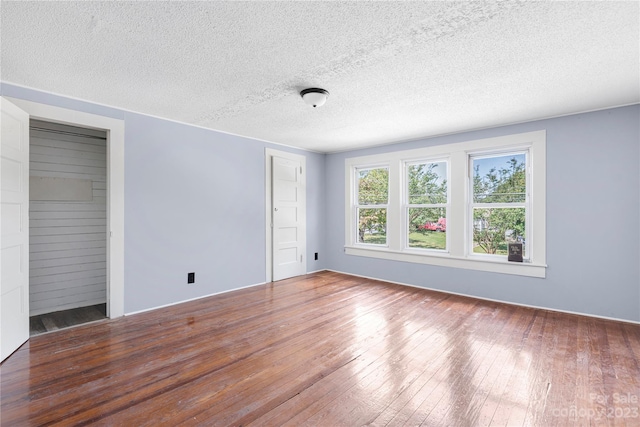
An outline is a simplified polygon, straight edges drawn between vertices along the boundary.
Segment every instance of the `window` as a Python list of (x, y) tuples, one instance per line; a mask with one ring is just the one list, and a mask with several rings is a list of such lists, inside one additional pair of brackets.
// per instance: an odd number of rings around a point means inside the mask
[(357, 242), (367, 244), (386, 245), (388, 200), (388, 188), (389, 174), (388, 168), (382, 167), (377, 168), (355, 168), (357, 182), (356, 193), (356, 215), (358, 224), (357, 229)]
[(407, 226), (407, 247), (417, 249), (446, 250), (446, 222), (448, 201), (447, 180), (447, 161), (410, 162), (405, 165), (406, 173), (405, 187), (406, 191), (405, 219)]
[(527, 194), (527, 171), (526, 164), (527, 152), (514, 152), (504, 154), (471, 156), (472, 176), (471, 186), (472, 190), (471, 211), (469, 217), (472, 221), (472, 227), (471, 252), (479, 254), (498, 255), (503, 256), (507, 255), (507, 244), (514, 242), (523, 243), (523, 258), (527, 259), (526, 245), (528, 201)]
[[(546, 273), (546, 217), (545, 195), (546, 179), (546, 136), (544, 130), (501, 137), (346, 159), (345, 164), (346, 177), (345, 252), (351, 255), (537, 277), (544, 277)], [(507, 245), (511, 242), (522, 242), (524, 263), (508, 262)]]

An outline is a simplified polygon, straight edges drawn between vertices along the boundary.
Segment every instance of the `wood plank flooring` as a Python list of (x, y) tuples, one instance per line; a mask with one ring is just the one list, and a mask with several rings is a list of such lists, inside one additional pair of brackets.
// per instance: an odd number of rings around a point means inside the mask
[(30, 336), (38, 335), (43, 333), (50, 332), (82, 324), (96, 321), (106, 319), (106, 303), (90, 306), (58, 311), (30, 317)]
[(322, 272), (129, 316), (34, 337), (0, 366), (1, 405), (0, 420), (1, 426), (60, 425), (156, 426), (194, 425), (211, 426), (334, 426), (383, 425), (467, 426), (640, 425), (640, 325), (512, 306), (385, 283), (331, 272)]

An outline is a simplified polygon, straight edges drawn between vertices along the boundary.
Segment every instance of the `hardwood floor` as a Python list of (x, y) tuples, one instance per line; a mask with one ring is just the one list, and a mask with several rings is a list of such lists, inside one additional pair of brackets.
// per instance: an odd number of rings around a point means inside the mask
[(33, 337), (0, 366), (1, 406), (0, 421), (3, 426), (54, 425), (172, 426), (176, 425), (313, 426), (401, 425), (454, 426), (489, 425), (511, 426), (530, 425), (640, 425), (640, 325), (518, 307), (379, 282), (330, 272), (322, 272), (117, 319)]
[(30, 336), (33, 336), (90, 322), (106, 319), (106, 303), (90, 306), (58, 311), (30, 317)]

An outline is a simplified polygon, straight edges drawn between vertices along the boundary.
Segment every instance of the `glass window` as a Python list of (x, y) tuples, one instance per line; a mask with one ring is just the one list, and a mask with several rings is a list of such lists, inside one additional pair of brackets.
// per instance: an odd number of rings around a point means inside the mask
[[(396, 151), (345, 159), (345, 254), (364, 257), (535, 277), (546, 277), (546, 130), (531, 132)], [(509, 243), (522, 243), (522, 259), (509, 255)]]
[(384, 167), (379, 168), (356, 169), (357, 193), (356, 209), (357, 231), (357, 242), (367, 244), (387, 245), (387, 225), (389, 174), (388, 168)]
[(527, 258), (526, 248), (527, 236), (527, 220), (528, 212), (526, 152), (515, 152), (471, 157), (473, 187), (473, 194), (471, 206), (472, 212), (472, 252), (476, 254), (485, 254), (507, 256), (507, 244), (518, 242), (523, 244), (523, 257)]
[(407, 230), (407, 244), (408, 248), (446, 250), (447, 246), (446, 230), (447, 222), (446, 222), (448, 202), (447, 177), (447, 161), (436, 161), (428, 162), (414, 162), (406, 164), (406, 180), (407, 202), (405, 207)]

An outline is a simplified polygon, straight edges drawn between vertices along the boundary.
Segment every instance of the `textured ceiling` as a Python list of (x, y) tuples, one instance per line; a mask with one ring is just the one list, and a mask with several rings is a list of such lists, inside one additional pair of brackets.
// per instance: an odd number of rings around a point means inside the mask
[[(325, 152), (344, 150), (640, 102), (640, 17), (639, 2), (238, 2), (1, 2), (1, 77), (3, 81), (254, 138)], [(322, 87), (331, 93), (325, 106), (314, 109), (304, 104), (298, 92), (307, 87)]]

